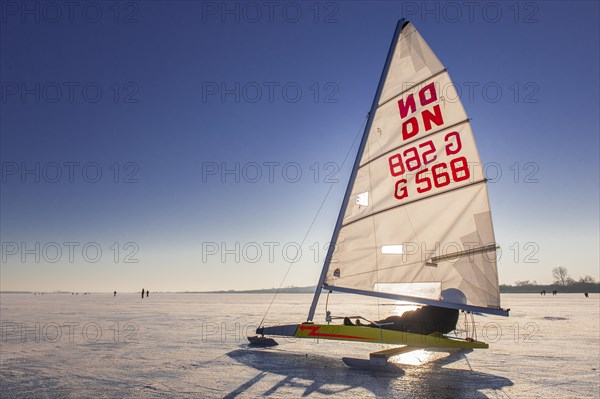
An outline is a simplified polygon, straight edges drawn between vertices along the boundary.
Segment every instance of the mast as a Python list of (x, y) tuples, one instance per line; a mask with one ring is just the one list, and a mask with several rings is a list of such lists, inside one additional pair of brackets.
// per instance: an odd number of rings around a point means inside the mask
[(381, 94), (398, 40), (403, 27), (407, 22), (403, 17), (397, 23), (393, 38), (390, 45), (385, 63), (381, 74), (376, 93), (374, 97), (370, 111), (368, 115), (368, 120), (363, 133), (351, 174), (345, 193), (344, 197), (326, 256), (323, 267), (315, 292), (308, 316), (307, 322), (312, 322), (331, 260), (346, 211), (363, 152), (367, 142), (369, 132), (371, 128), (374, 116), (377, 109)]

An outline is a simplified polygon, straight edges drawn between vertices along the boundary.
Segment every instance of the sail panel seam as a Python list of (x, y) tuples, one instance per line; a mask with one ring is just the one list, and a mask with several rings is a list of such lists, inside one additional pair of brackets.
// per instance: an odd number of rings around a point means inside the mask
[(436, 73), (435, 73), (419, 82), (402, 91), (397, 94), (392, 96), (388, 99), (378, 105), (377, 109), (378, 109), (384, 105), (410, 91), (417, 87), (434, 78), (444, 73), (445, 72), (447, 72), (447, 68), (443, 68), (443, 69)]
[(382, 213), (405, 206), (411, 204), (424, 200), (432, 198), (441, 195), (450, 193), (459, 190), (477, 185), (482, 183), (486, 184), (487, 180), (486, 178), (458, 187), (453, 188), (448, 190), (433, 194), (428, 196), (403, 203), (386, 208), (361, 217), (351, 221), (345, 224), (342, 224), (341, 229), (347, 226), (357, 222), (376, 215)]
[(446, 131), (454, 128), (463, 124), (471, 122), (469, 117), (465, 119), (460, 121), (449, 126), (434, 131), (415, 139), (405, 143), (393, 148), (388, 151), (377, 156), (367, 161), (363, 164), (359, 166), (359, 170), (364, 167), (377, 160), (395, 151), (397, 151), (420, 140), (427, 138)]

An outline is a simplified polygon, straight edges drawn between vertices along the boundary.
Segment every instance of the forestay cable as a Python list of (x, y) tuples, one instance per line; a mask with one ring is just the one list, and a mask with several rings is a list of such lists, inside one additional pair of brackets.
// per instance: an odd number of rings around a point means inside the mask
[[(300, 248), (302, 248), (314, 224), (335, 184), (336, 183), (332, 182), (319, 207), (309, 227), (304, 236), (300, 245)], [(258, 328), (262, 327), (265, 319), (272, 305), (288, 275), (293, 265), (297, 261), (294, 258), (289, 264), (285, 274), (272, 299), (268, 307), (263, 316)], [(363, 123), (359, 129), (340, 167), (340, 171), (342, 170), (352, 150), (361, 134), (368, 119), (368, 114)], [(330, 245), (334, 245), (331, 242)]]

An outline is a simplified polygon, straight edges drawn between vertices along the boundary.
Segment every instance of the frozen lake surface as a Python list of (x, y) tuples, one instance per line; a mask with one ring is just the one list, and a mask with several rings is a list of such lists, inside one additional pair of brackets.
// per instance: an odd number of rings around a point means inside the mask
[[(393, 398), (526, 398), (539, 397), (568, 398), (600, 398), (600, 296), (593, 293), (588, 299), (581, 294), (538, 295), (522, 294), (502, 295), (503, 307), (511, 308), (511, 318), (476, 316), (478, 337), (490, 343), (490, 349), (440, 358), (443, 354), (418, 351), (394, 359), (401, 364), (402, 372), (394, 375), (354, 370), (345, 366), (340, 359), (344, 356), (367, 358), (369, 353), (386, 347), (382, 345), (327, 341), (277, 339), (280, 345), (271, 349), (254, 349), (247, 346), (245, 335), (253, 333), (273, 295), (217, 294), (152, 294), (147, 300), (131, 294), (64, 295), (0, 294), (1, 341), (0, 346), (0, 398), (122, 398), (186, 397), (236, 398), (265, 396), (275, 398), (334, 396), (338, 398), (388, 397)], [(391, 314), (401, 307), (375, 300), (336, 294), (330, 297), (329, 308), (334, 315), (361, 314), (373, 319)], [(311, 295), (279, 295), (266, 320), (268, 325), (300, 322), (305, 319)], [(316, 320), (323, 321), (325, 298), (323, 294)]]

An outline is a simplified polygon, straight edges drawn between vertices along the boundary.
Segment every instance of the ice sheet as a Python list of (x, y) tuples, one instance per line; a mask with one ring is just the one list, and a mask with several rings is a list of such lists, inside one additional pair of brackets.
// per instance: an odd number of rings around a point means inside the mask
[[(382, 349), (384, 345), (277, 338), (281, 345), (270, 349), (252, 349), (247, 346), (245, 336), (252, 333), (271, 299), (271, 295), (219, 294), (154, 294), (143, 300), (136, 294), (48, 295), (0, 294), (1, 341), (0, 346), (0, 381), (2, 398), (157, 397), (181, 398), (185, 397), (238, 398), (263, 396), (275, 398), (334, 396), (338, 398), (387, 397), (401, 398), (566, 397), (597, 398), (600, 394), (600, 343), (599, 322), (600, 296), (596, 293), (585, 299), (584, 294), (534, 295), (502, 295), (503, 306), (512, 309), (510, 318), (476, 316), (478, 337), (490, 343), (490, 349), (439, 359), (442, 354), (417, 351), (393, 360), (402, 363), (401, 374), (386, 375), (350, 369), (339, 360), (344, 356), (366, 358), (369, 352)], [(328, 306), (334, 315), (362, 315), (372, 319), (382, 318), (403, 308), (392, 303), (369, 298), (332, 294)], [(300, 322), (305, 320), (311, 295), (279, 295), (267, 318), (267, 324)], [(322, 321), (325, 308), (323, 300), (315, 320)]]

